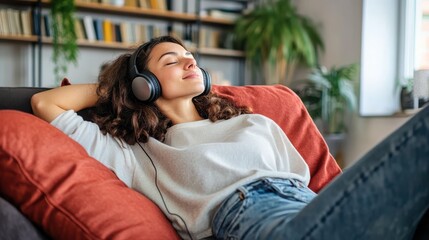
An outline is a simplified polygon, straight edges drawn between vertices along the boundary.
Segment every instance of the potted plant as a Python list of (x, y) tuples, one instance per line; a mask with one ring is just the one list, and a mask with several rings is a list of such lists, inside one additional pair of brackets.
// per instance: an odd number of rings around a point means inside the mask
[(413, 95), (413, 78), (409, 78), (404, 80), (406, 81), (403, 83), (398, 83), (400, 87), (400, 101), (401, 111), (405, 111), (408, 109), (412, 109), (414, 108)]
[(291, 0), (267, 0), (263, 1), (259, 1), (252, 10), (244, 14), (237, 19), (234, 30), (238, 44), (243, 47), (247, 58), (252, 64), (252, 68), (263, 66), (263, 71), (266, 84), (272, 84), (281, 83), (287, 86), (291, 81), (294, 71), (298, 63), (304, 63), (310, 66), (314, 66), (317, 62), (317, 53), (319, 49), (323, 49), (323, 42), (315, 26), (311, 20), (299, 14), (296, 9), (292, 4)]
[(74, 0), (52, 0), (50, 13), (52, 21), (52, 31), (53, 51), (52, 60), (55, 66), (54, 69), (55, 78), (59, 81), (62, 79), (61, 74), (67, 73), (67, 68), (70, 62), (71, 63), (77, 64), (78, 49), (77, 42), (77, 38), (74, 27), (74, 21), (75, 5)]
[(335, 156), (342, 144), (344, 140), (347, 127), (345, 123), (346, 113), (356, 111), (357, 100), (354, 90), (353, 81), (356, 77), (358, 68), (356, 64), (352, 64), (339, 67), (333, 67), (329, 70), (325, 67), (318, 67), (314, 68), (305, 81), (300, 82), (298, 86), (294, 89), (301, 98), (306, 106), (315, 123), (319, 121), (319, 127), (330, 148), (331, 153)]

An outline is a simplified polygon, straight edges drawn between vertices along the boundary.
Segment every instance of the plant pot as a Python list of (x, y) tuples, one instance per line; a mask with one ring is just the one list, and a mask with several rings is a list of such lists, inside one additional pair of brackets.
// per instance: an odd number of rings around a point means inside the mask
[(337, 158), (342, 149), (346, 138), (346, 134), (344, 133), (338, 133), (334, 134), (328, 134), (323, 136), (329, 148), (329, 150), (331, 154), (334, 158)]
[(407, 109), (413, 109), (413, 95), (412, 91), (407, 90), (406, 86), (401, 88), (400, 98), (401, 110), (404, 111)]

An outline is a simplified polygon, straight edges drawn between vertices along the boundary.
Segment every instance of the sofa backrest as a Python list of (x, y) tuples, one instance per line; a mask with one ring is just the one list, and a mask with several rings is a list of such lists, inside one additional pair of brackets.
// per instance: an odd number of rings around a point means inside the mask
[(32, 113), (30, 102), (31, 96), (36, 93), (42, 91), (47, 90), (47, 88), (20, 87), (0, 87), (0, 109), (11, 109), (18, 110), (29, 113)]
[[(43, 91), (47, 90), (50, 88), (26, 87), (0, 87), (0, 110), (10, 109), (11, 110), (17, 110), (32, 114), (33, 113), (30, 102), (32, 96), (37, 93)], [(90, 120), (90, 109), (86, 109), (77, 113), (82, 116), (86, 120)]]
[[(320, 190), (337, 175), (342, 172), (335, 160), (329, 152), (329, 150), (322, 136), (313, 122), (300, 98), (288, 87), (281, 85), (270, 85), (228, 86), (222, 86), (214, 85), (212, 91), (241, 105), (251, 107), (254, 112), (264, 115), (272, 119), (280, 126), (290, 139), (293, 144), (306, 161), (310, 169), (311, 179), (309, 187), (316, 192)], [(0, 109), (12, 109), (32, 113), (30, 102), (31, 96), (36, 93), (50, 88), (14, 87), (0, 87)], [(87, 109), (77, 112), (86, 120), (91, 120), (91, 109)]]

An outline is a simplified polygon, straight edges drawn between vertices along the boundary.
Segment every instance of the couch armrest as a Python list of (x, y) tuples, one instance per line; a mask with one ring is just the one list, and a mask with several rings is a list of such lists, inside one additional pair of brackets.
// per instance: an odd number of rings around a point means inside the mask
[(29, 113), (33, 113), (31, 107), (30, 101), (32, 96), (36, 93), (49, 89), (47, 88), (43, 88), (23, 87), (0, 87), (0, 109), (10, 109), (17, 110)]

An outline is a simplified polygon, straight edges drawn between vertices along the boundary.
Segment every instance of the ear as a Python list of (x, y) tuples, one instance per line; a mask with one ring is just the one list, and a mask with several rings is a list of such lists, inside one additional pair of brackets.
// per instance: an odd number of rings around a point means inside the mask
[(68, 78), (64, 77), (66, 78), (62, 78), (64, 79), (62, 80), (60, 86), (72, 85), (71, 84), (71, 83)]

